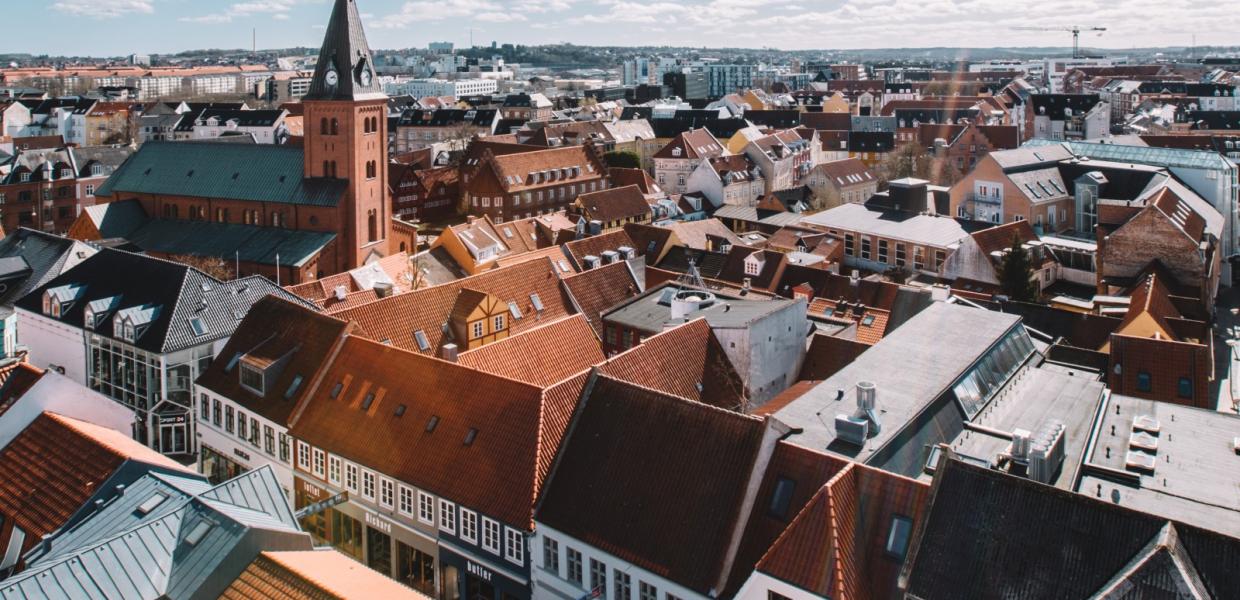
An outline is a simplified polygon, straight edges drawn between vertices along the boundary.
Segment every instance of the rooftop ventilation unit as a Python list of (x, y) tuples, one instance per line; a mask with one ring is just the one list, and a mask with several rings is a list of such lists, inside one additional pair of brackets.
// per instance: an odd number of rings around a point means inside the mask
[(603, 264), (613, 264), (619, 260), (619, 255), (616, 251), (610, 250), (606, 250), (601, 253), (602, 257)]
[(851, 415), (839, 414), (835, 417), (835, 426), (837, 439), (859, 446), (864, 445), (865, 440), (878, 434), (881, 430), (881, 425), (876, 408), (876, 385), (868, 381), (862, 381), (857, 383), (855, 392), (857, 407), (855, 412)]
[(1028, 472), (1029, 479), (1042, 483), (1049, 484), (1054, 480), (1061, 468), (1064, 460), (1065, 428), (1061, 422), (1054, 420), (1047, 422), (1030, 441), (1029, 461)]

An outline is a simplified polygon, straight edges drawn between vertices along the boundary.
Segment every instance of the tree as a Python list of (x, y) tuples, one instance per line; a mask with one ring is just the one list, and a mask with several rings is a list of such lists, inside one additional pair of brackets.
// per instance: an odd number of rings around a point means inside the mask
[(950, 186), (961, 179), (962, 175), (951, 163), (947, 157), (934, 157), (922, 146), (916, 143), (906, 143), (889, 152), (879, 167), (879, 177), (884, 182), (909, 177), (927, 180), (934, 185)]
[(1014, 233), (1011, 247), (1002, 260), (998, 275), (1001, 289), (1011, 300), (1029, 302), (1037, 301), (1038, 296), (1038, 285), (1033, 281), (1034, 273), (1031, 258), (1022, 245), (1019, 236)]
[(182, 255), (171, 255), (169, 259), (196, 269), (212, 277), (221, 281), (229, 281), (234, 279), (233, 269), (231, 265), (220, 257), (210, 256)]
[(613, 151), (604, 153), (603, 159), (609, 168), (631, 168), (636, 169), (640, 168), (641, 162), (640, 158), (636, 153), (629, 151)]

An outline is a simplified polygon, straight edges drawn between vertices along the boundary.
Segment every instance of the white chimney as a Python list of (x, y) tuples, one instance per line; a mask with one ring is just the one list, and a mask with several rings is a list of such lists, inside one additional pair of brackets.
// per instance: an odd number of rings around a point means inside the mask
[(860, 275), (858, 270), (854, 269), (851, 273), (849, 279), (851, 287), (858, 287), (860, 279)]
[(347, 294), (347, 288), (344, 286), (337, 286), (334, 290), (334, 295), (337, 301), (342, 301), (346, 298)]
[(447, 343), (442, 348), (442, 358), (447, 361), (452, 362), (457, 362), (458, 348), (455, 343)]

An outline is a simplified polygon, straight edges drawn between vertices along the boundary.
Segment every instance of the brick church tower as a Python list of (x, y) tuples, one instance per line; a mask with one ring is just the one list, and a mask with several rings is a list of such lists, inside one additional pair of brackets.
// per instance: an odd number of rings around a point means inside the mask
[(387, 185), (387, 98), (378, 81), (355, 0), (336, 0), (308, 94), (304, 98), (304, 169), (306, 178), (330, 178), (347, 180), (348, 187), (337, 208), (340, 235), (337, 239), (337, 262), (333, 273), (361, 266), (372, 256), (387, 256), (390, 229), (391, 207)]

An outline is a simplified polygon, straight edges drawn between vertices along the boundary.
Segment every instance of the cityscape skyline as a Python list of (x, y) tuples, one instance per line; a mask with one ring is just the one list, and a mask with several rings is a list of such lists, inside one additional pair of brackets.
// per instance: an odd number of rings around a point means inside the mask
[[(1240, 16), (1221, 5), (1193, 0), (1143, 1), (1116, 6), (1093, 0), (1081, 3), (1046, 2), (1018, 13), (996, 0), (953, 0), (877, 3), (872, 0), (839, 0), (816, 6), (770, 0), (731, 0), (672, 2), (637, 0), (470, 1), (464, 0), (366, 0), (358, 6), (375, 48), (398, 49), (424, 47), (431, 41), (448, 41), (460, 46), (497, 42), (531, 45), (562, 42), (595, 46), (644, 46), (777, 48), (783, 50), (811, 50), (949, 47), (1069, 47), (1072, 38), (1067, 32), (1021, 30), (1017, 27), (1106, 26), (1106, 33), (1081, 36), (1082, 46), (1118, 50), (1134, 47), (1226, 45), (1235, 41), (1229, 36), (1240, 27)], [(66, 35), (49, 37), (36, 28), (15, 31), (6, 51), (53, 55), (120, 56), (132, 53), (170, 53), (209, 48), (249, 48), (256, 38), (259, 49), (318, 45), (328, 4), (322, 0), (249, 0), (242, 2), (191, 3), (184, 0), (46, 0), (42, 3), (13, 6), (15, 20), (37, 20), (50, 11), (62, 16), (58, 23)], [(104, 35), (118, 26), (143, 33), (141, 43), (126, 36)], [(1151, 21), (1142, 16), (1158, 9), (1166, 18)]]

